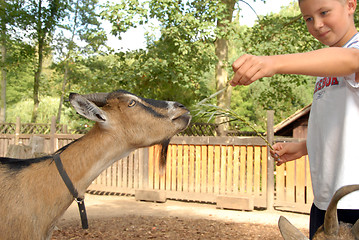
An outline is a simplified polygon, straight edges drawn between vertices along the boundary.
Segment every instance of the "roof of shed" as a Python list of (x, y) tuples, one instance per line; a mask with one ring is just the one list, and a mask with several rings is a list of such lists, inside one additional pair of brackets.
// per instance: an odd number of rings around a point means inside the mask
[(301, 109), (296, 111), (296, 112), (289, 117), (284, 120), (278, 124), (274, 126), (274, 133), (275, 133), (283, 129), (291, 124), (300, 118), (308, 114), (308, 116), (311, 109), (311, 105), (313, 104), (310, 104)]

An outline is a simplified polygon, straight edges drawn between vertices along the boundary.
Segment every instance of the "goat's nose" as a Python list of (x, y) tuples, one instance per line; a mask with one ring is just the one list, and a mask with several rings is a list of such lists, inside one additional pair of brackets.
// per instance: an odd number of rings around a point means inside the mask
[(179, 108), (186, 108), (183, 104), (176, 102), (174, 103), (174, 107)]

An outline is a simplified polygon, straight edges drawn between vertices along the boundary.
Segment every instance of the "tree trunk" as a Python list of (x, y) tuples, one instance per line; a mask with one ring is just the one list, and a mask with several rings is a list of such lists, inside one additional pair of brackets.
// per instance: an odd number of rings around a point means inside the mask
[(43, 61), (43, 41), (40, 41), (38, 45), (38, 60), (37, 69), (35, 73), (34, 79), (33, 98), (34, 104), (31, 121), (34, 123), (36, 122), (38, 114), (39, 100), (39, 95), (40, 79), (42, 71)]
[(61, 113), (62, 105), (64, 100), (65, 90), (67, 84), (68, 76), (68, 66), (67, 64), (69, 63), (66, 63), (65, 66), (64, 76), (62, 85), (62, 89), (61, 94), (59, 106), (57, 116), (56, 122), (59, 123), (60, 123), (61, 117)]
[[(228, 80), (227, 63), (228, 65), (228, 39), (224, 38), (218, 38), (215, 43), (215, 52), (218, 59), (218, 62), (216, 66), (216, 90), (219, 91), (226, 87)], [(226, 5), (225, 16), (223, 19), (218, 19), (217, 23), (217, 27), (225, 31), (226, 27), (232, 22), (232, 17), (234, 10), (235, 0), (222, 0), (222, 3)], [(224, 108), (230, 108), (231, 96), (232, 89), (229, 87), (223, 92), (217, 95), (217, 106)], [(228, 118), (224, 117), (217, 117), (215, 120), (216, 124), (220, 124), (217, 130), (217, 135), (224, 135), (229, 129), (229, 122), (227, 124)]]
[(39, 100), (39, 93), (40, 79), (42, 71), (43, 59), (43, 51), (44, 45), (45, 33), (42, 28), (42, 0), (40, 0), (38, 4), (37, 21), (37, 25), (38, 55), (38, 59), (37, 68), (34, 76), (33, 97), (34, 104), (33, 109), (32, 115), (31, 122), (35, 123), (37, 119), (38, 114)]
[(3, 39), (1, 49), (2, 58), (1, 77), (1, 92), (0, 111), (0, 122), (6, 122), (6, 75), (7, 73), (5, 65), (6, 63), (6, 55), (7, 51), (6, 46), (6, 41), (7, 40)]
[(6, 8), (6, 2), (3, 0), (1, 2), (1, 13), (2, 17), (1, 22), (1, 57), (2, 55), (1, 64), (1, 81), (0, 86), (1, 84), (0, 105), (0, 122), (5, 122), (6, 120), (6, 78), (7, 72), (6, 65), (7, 49), (6, 32), (7, 34), (6, 22), (6, 18), (5, 14)]

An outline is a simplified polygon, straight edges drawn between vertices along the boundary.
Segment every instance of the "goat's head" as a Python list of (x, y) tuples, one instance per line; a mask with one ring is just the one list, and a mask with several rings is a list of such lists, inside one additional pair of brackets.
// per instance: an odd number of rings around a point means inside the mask
[[(337, 214), (337, 204), (340, 199), (351, 192), (359, 190), (359, 185), (349, 185), (341, 188), (337, 190), (332, 199), (329, 205), (325, 215), (324, 223), (317, 231), (313, 237), (314, 240), (338, 240), (343, 239), (347, 240), (354, 239), (352, 240), (359, 239), (359, 219), (354, 225), (346, 223), (340, 223), (339, 225)], [(308, 238), (304, 236), (301, 232), (290, 223), (285, 217), (281, 216), (278, 223), (280, 230), (282, 235), (285, 240), (307, 240)]]
[(176, 102), (155, 100), (143, 98), (123, 90), (119, 90), (111, 93), (98, 93), (83, 95), (71, 93), (69, 98), (71, 103), (79, 114), (89, 119), (97, 122), (100, 128), (116, 137), (126, 138), (126, 143), (131, 147), (135, 148), (144, 147), (159, 143), (168, 142), (170, 138), (187, 127), (191, 119), (189, 112), (184, 106)]

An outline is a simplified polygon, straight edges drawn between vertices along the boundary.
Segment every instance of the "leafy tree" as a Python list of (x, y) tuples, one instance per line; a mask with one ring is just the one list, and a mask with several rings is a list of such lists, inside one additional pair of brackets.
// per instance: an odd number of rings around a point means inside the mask
[(5, 123), (6, 119), (6, 98), (7, 78), (7, 74), (11, 67), (11, 60), (9, 60), (9, 55), (13, 54), (9, 50), (11, 51), (11, 41), (19, 42), (16, 39), (16, 29), (20, 25), (17, 23), (21, 18), (22, 14), (20, 7), (23, 1), (12, 1), (0, 0), (0, 22), (1, 20), (0, 29), (1, 55), (1, 86), (0, 109), (0, 121)]
[[(63, 74), (60, 100), (57, 115), (57, 122), (60, 122), (61, 116), (61, 111), (66, 90), (66, 87), (70, 79), (70, 74), (73, 70), (72, 69), (75, 65), (75, 59), (79, 54), (88, 55), (99, 51), (100, 47), (104, 46), (107, 39), (105, 31), (101, 28), (99, 18), (96, 8), (98, 4), (98, 0), (75, 0), (77, 1), (70, 2), (66, 10), (66, 13), (57, 30), (58, 34), (55, 38), (54, 50), (56, 51), (56, 56), (60, 61), (56, 66), (57, 70)], [(81, 40), (81, 43), (75, 41), (75, 38)]]
[(25, 17), (23, 22), (26, 29), (29, 34), (28, 36), (36, 42), (37, 56), (37, 61), (35, 71), (33, 89), (33, 97), (34, 105), (32, 117), (32, 122), (36, 122), (37, 116), (37, 111), (39, 104), (39, 92), (41, 75), (43, 68), (43, 64), (44, 58), (50, 51), (49, 44), (53, 36), (54, 31), (60, 20), (64, 17), (65, 11), (68, 5), (68, 1), (53, 0), (49, 1), (43, 0), (30, 0), (25, 2), (22, 9), (26, 12), (24, 14)]

